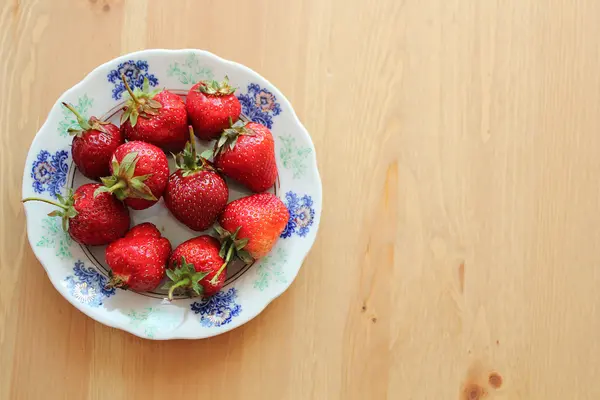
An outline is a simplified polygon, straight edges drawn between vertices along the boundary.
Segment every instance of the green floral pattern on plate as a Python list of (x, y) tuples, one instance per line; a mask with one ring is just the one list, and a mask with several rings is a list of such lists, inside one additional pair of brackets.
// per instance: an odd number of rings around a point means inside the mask
[(56, 251), (55, 255), (61, 259), (68, 259), (72, 258), (72, 254), (70, 250), (70, 247), (73, 241), (69, 234), (63, 231), (59, 218), (49, 217), (42, 218), (42, 227), (44, 233), (36, 244), (36, 246), (46, 248), (54, 248)]
[(282, 248), (278, 248), (277, 250), (273, 251), (263, 259), (257, 267), (257, 278), (254, 283), (253, 287), (262, 291), (263, 291), (269, 287), (271, 281), (275, 281), (275, 283), (288, 283), (284, 273), (283, 268), (287, 261), (287, 252)]
[[(78, 128), (80, 129), (74, 114), (65, 107), (61, 106), (63, 115), (63, 119), (58, 125), (58, 129), (60, 136), (64, 137), (69, 136), (68, 129), (71, 128)], [(76, 110), (87, 120), (91, 116), (88, 113), (93, 104), (93, 99), (88, 97), (86, 93), (83, 96), (78, 98), (78, 103), (73, 105)]]
[(205, 66), (201, 66), (195, 53), (190, 53), (183, 64), (176, 62), (170, 64), (166, 74), (169, 76), (176, 76), (182, 84), (194, 84), (202, 80), (212, 80), (214, 76), (211, 70)]
[(131, 309), (126, 315), (130, 319), (129, 323), (135, 328), (143, 329), (144, 334), (149, 338), (154, 338), (157, 332), (163, 330), (170, 330), (174, 329), (182, 322), (184, 313), (183, 310), (172, 305), (161, 306), (163, 305), (155, 307), (147, 307), (140, 310)]
[(294, 180), (303, 177), (307, 169), (306, 161), (309, 155), (312, 151), (311, 148), (298, 146), (295, 144), (296, 139), (290, 135), (286, 136), (279, 136), (282, 142), (282, 146), (280, 152), (280, 157), (283, 163), (283, 167), (292, 171)]

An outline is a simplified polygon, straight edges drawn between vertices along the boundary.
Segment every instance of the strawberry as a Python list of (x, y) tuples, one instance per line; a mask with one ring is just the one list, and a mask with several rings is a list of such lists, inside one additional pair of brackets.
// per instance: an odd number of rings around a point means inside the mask
[(110, 166), (111, 176), (101, 178), (104, 185), (97, 192), (105, 191), (113, 193), (120, 200), (124, 201), (126, 205), (136, 210), (140, 210), (148, 208), (157, 202), (164, 192), (167, 183), (169, 172), (168, 162), (164, 153), (157, 147), (148, 143), (137, 141), (131, 141), (120, 146), (115, 150)]
[(118, 127), (111, 123), (102, 121), (92, 116), (87, 122), (81, 115), (72, 105), (63, 102), (62, 105), (68, 109), (75, 115), (79, 128), (68, 128), (69, 134), (73, 135), (72, 148), (72, 156), (74, 162), (83, 175), (91, 179), (97, 180), (101, 177), (109, 174), (109, 162), (114, 151), (118, 146), (124, 143), (123, 137)]
[(175, 290), (185, 289), (190, 294), (206, 297), (212, 296), (222, 288), (226, 279), (226, 274), (222, 273), (234, 254), (235, 248), (231, 247), (228, 254), (223, 255), (222, 248), (218, 240), (208, 235), (203, 235), (189, 240), (179, 245), (172, 253), (166, 273), (170, 280), (165, 287), (169, 289), (168, 297), (171, 301)]
[(106, 249), (105, 255), (106, 261), (111, 269), (111, 277), (108, 286), (137, 291), (151, 291), (157, 288), (165, 274), (165, 267), (171, 251), (171, 244), (166, 238), (162, 237), (156, 226), (151, 223), (143, 223), (134, 227), (122, 238), (110, 244)]
[(234, 122), (238, 120), (241, 112), (241, 106), (239, 100), (234, 96), (235, 89), (229, 85), (228, 77), (226, 76), (223, 82), (211, 81), (202, 81), (193, 86), (188, 93), (186, 100), (186, 108), (190, 121), (194, 128), (197, 137), (204, 140), (211, 140), (218, 137), (222, 130), (230, 126), (230, 119)]
[(129, 94), (129, 98), (126, 103), (125, 110), (121, 117), (121, 131), (126, 139), (130, 141), (142, 141), (151, 143), (168, 151), (181, 151), (187, 140), (187, 116), (185, 104), (179, 96), (166, 90), (155, 90), (150, 93), (148, 79), (144, 78), (143, 89), (132, 91), (123, 74), (122, 79)]
[(238, 121), (229, 128), (224, 130), (216, 145), (214, 155), (214, 164), (222, 173), (242, 184), (254, 192), (262, 192), (273, 186), (277, 177), (277, 168), (274, 149), (274, 141), (271, 133), (268, 128), (258, 123)]
[[(289, 220), (289, 213), (283, 202), (277, 197), (270, 193), (260, 193), (236, 200), (228, 204), (219, 218), (220, 227), (215, 227), (224, 243), (246, 240), (247, 242), (238, 255), (243, 261), (248, 262), (245, 252), (253, 259), (260, 259), (270, 252)], [(236, 244), (238, 251), (240, 246)]]
[(184, 152), (176, 156), (177, 171), (170, 175), (164, 195), (165, 203), (167, 207), (178, 220), (193, 230), (200, 231), (207, 229), (213, 224), (227, 203), (229, 193), (228, 188), (224, 180), (206, 160), (196, 154), (195, 140), (192, 126), (189, 126), (190, 140), (186, 146)]
[(47, 215), (61, 217), (64, 231), (69, 233), (75, 241), (84, 245), (105, 245), (124, 236), (129, 228), (130, 222), (129, 212), (123, 203), (108, 193), (101, 193), (95, 197), (94, 192), (102, 185), (89, 183), (81, 186), (74, 192), (70, 189), (66, 197), (58, 195), (59, 203), (41, 198), (27, 198), (22, 201), (40, 201), (57, 206), (61, 210), (56, 210)]

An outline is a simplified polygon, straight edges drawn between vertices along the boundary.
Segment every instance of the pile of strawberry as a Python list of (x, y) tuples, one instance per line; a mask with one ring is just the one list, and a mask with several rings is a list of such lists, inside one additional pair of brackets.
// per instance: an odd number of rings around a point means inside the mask
[[(110, 286), (137, 291), (150, 291), (156, 289), (166, 277), (170, 300), (176, 292), (193, 296), (211, 296), (220, 290), (226, 279), (226, 266), (236, 259), (249, 263), (268, 254), (287, 224), (289, 213), (284, 204), (273, 194), (264, 192), (274, 185), (277, 175), (273, 137), (268, 128), (260, 124), (240, 120), (241, 107), (227, 78), (222, 82), (204, 81), (191, 87), (185, 102), (177, 95), (166, 90), (150, 91), (147, 79), (142, 88), (132, 90), (122, 75), (129, 97), (123, 110), (120, 127), (92, 116), (87, 122), (71, 105), (63, 103), (77, 118), (79, 129), (71, 129), (73, 161), (84, 176), (101, 183), (84, 184), (56, 202), (38, 198), (23, 199), (43, 201), (59, 207), (48, 215), (62, 217), (63, 227), (77, 243), (92, 246), (107, 245), (105, 257), (111, 269)], [(140, 210), (153, 206), (161, 197), (173, 216), (192, 230), (201, 231), (214, 227), (216, 237), (204, 235), (187, 240), (172, 251), (172, 246), (152, 223), (144, 223), (130, 228), (129, 209)], [(230, 191), (223, 176), (231, 178), (256, 193), (227, 204)], [(203, 141), (216, 140), (213, 150), (197, 155), (194, 136)], [(165, 151), (175, 153), (176, 171), (170, 174)]]

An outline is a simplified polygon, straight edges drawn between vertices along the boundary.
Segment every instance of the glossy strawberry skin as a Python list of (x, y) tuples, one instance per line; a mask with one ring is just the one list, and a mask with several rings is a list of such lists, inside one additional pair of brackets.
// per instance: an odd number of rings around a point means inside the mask
[(233, 149), (226, 148), (216, 156), (214, 162), (217, 169), (221, 170), (223, 174), (239, 182), (255, 193), (260, 193), (272, 187), (275, 183), (277, 176), (277, 168), (274, 149), (274, 141), (271, 133), (267, 127), (257, 123), (250, 122), (246, 124), (246, 128), (254, 132), (253, 136), (245, 135), (240, 135)]
[(213, 295), (219, 291), (224, 285), (226, 278), (226, 273), (221, 273), (214, 284), (210, 282), (214, 277), (224, 262), (223, 258), (219, 256), (220, 244), (218, 240), (208, 235), (203, 235), (186, 241), (181, 244), (175, 249), (171, 255), (168, 268), (173, 269), (181, 265), (182, 256), (186, 262), (194, 265), (194, 269), (198, 272), (210, 272), (198, 283), (204, 288), (203, 296), (208, 297)]
[(244, 248), (255, 260), (263, 257), (269, 253), (283, 231), (289, 219), (289, 212), (286, 207), (280, 199), (271, 193), (256, 194), (236, 200), (228, 204), (219, 218), (219, 222), (222, 228), (230, 232), (234, 232), (239, 227), (241, 227), (237, 237), (240, 239), (248, 238), (248, 243)]
[(122, 203), (109, 193), (102, 193), (94, 198), (94, 191), (102, 186), (99, 184), (86, 184), (79, 187), (74, 194), (74, 207), (77, 212), (76, 216), (70, 219), (68, 231), (71, 237), (76, 241), (85, 245), (105, 245), (123, 237), (129, 228), (130, 224), (130, 218), (128, 209)]
[[(143, 182), (148, 186), (157, 200), (155, 201), (137, 198), (126, 198), (124, 201), (126, 205), (135, 210), (140, 210), (148, 208), (155, 204), (162, 195), (166, 187), (169, 173), (168, 161), (164, 153), (160, 148), (148, 143), (137, 141), (130, 141), (118, 147), (114, 154), (119, 163), (129, 153), (134, 152), (138, 153), (134, 176), (152, 175)], [(110, 170), (113, 174), (114, 172), (111, 164)]]
[(216, 220), (218, 216), (227, 204), (229, 193), (227, 185), (221, 176), (214, 171), (206, 170), (195, 171), (184, 177), (183, 170), (179, 170), (170, 175), (166, 190), (165, 189), (164, 198), (166, 206), (177, 219), (191, 229), (197, 231), (202, 231), (208, 229)]
[(186, 109), (195, 134), (199, 139), (206, 140), (211, 140), (217, 138), (224, 129), (230, 127), (230, 117), (233, 123), (238, 120), (241, 112), (241, 106), (239, 101), (234, 94), (222, 95), (213, 95), (200, 92), (199, 88), (202, 83), (198, 83), (192, 87), (188, 93), (186, 100)]
[(151, 291), (157, 288), (165, 274), (165, 269), (171, 250), (171, 244), (167, 239), (162, 237), (157, 228), (152, 223), (143, 223), (132, 228), (125, 237), (112, 243), (107, 247), (105, 255), (107, 263), (112, 271), (111, 281), (116, 279), (123, 288), (139, 291)]
[(85, 176), (96, 181), (101, 177), (109, 175), (109, 164), (113, 153), (117, 147), (124, 143), (124, 139), (119, 128), (113, 124), (107, 124), (102, 126), (106, 132), (93, 129), (84, 132), (79, 136), (74, 137), (72, 143), (72, 154), (73, 160), (80, 172)]
[(155, 145), (167, 151), (176, 152), (182, 150), (189, 137), (188, 135), (187, 114), (185, 104), (179, 96), (164, 89), (153, 98), (163, 106), (158, 111), (158, 115), (149, 118), (139, 117), (135, 126), (133, 128), (129, 120), (125, 121), (121, 126), (121, 131), (126, 139), (130, 141), (144, 141)]
[(142, 237), (161, 238), (161, 233), (154, 224), (146, 222), (141, 224), (136, 225), (127, 232), (126, 237), (130, 238), (133, 237)]

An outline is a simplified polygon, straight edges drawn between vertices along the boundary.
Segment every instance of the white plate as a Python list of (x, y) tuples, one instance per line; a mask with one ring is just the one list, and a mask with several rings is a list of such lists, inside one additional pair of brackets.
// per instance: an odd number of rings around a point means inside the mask
[[(132, 86), (140, 87), (146, 76), (152, 86), (169, 89), (183, 96), (198, 80), (211, 79), (221, 80), (227, 74), (242, 105), (242, 112), (249, 118), (270, 128), (274, 137), (279, 179), (273, 190), (289, 208), (291, 219), (271, 253), (247, 269), (235, 264), (228, 269), (228, 280), (222, 291), (208, 300), (178, 299), (169, 304), (163, 300), (163, 293), (138, 293), (116, 289), (106, 290), (107, 267), (104, 261), (104, 247), (86, 247), (74, 242), (60, 228), (60, 219), (46, 216), (53, 208), (45, 203), (30, 202), (25, 205), (29, 241), (36, 256), (42, 264), (55, 288), (73, 305), (92, 318), (106, 325), (130, 332), (138, 336), (152, 339), (205, 338), (234, 329), (256, 316), (272, 301), (286, 290), (295, 278), (316, 237), (321, 213), (322, 191), (314, 147), (309, 135), (295, 114), (291, 105), (275, 86), (247, 67), (199, 50), (146, 50), (119, 57), (96, 68), (79, 83), (64, 93), (53, 106), (46, 121), (37, 134), (29, 150), (23, 180), (23, 197), (38, 196), (54, 199), (58, 193), (64, 194), (68, 187), (76, 187), (89, 181), (76, 170), (71, 157), (71, 139), (66, 130), (75, 123), (73, 115), (61, 106), (61, 101), (71, 103), (86, 117), (95, 116), (109, 119), (118, 124), (119, 110), (124, 101), (124, 88), (119, 76), (124, 72)], [(199, 235), (179, 223), (168, 212), (162, 201), (144, 211), (131, 211), (133, 225), (145, 221), (153, 222), (171, 242), (174, 248), (184, 240)], [(250, 193), (232, 184), (230, 200)]]

